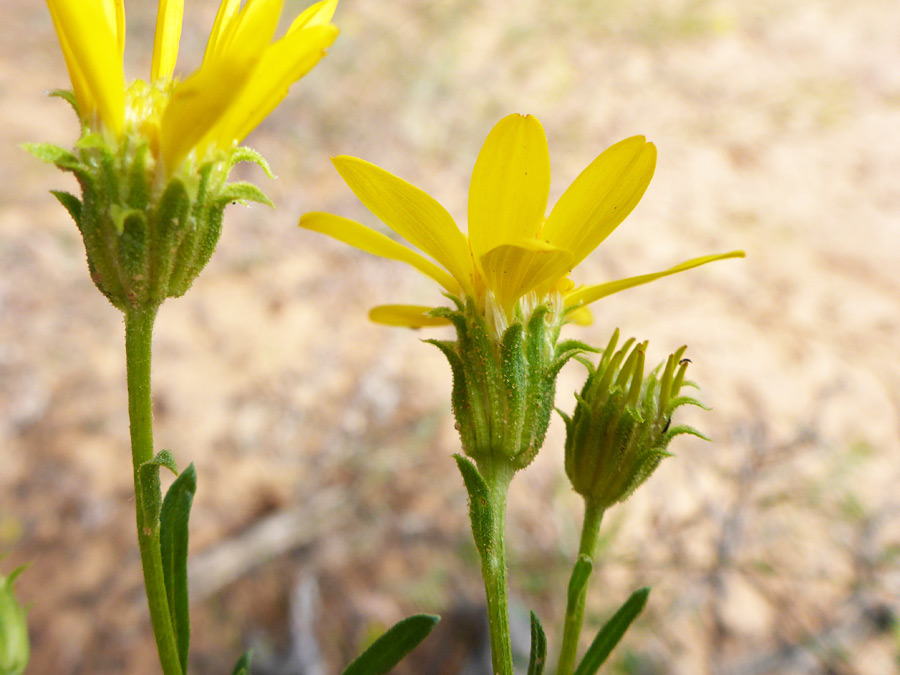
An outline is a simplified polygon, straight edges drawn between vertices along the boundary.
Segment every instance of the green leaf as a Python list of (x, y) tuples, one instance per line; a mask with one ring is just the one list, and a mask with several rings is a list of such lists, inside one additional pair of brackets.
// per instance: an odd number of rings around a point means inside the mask
[(255, 164), (263, 169), (268, 178), (274, 179), (274, 176), (268, 163), (260, 153), (250, 147), (244, 146), (238, 146), (231, 155), (229, 163), (229, 170), (239, 163), (244, 162), (249, 162)]
[(474, 463), (463, 455), (455, 454), (454, 457), (461, 473), (469, 496), (469, 508), (474, 540), (482, 559), (493, 545), (491, 524), (493, 520), (489, 490), (483, 478)]
[(80, 113), (78, 103), (73, 91), (64, 89), (55, 89), (46, 93), (50, 97), (60, 98), (68, 102), (74, 110), (76, 114), (80, 117)]
[(545, 633), (536, 614), (532, 610), (531, 615), (531, 651), (527, 675), (541, 675), (543, 671), (546, 661), (546, 654), (547, 646)]
[(52, 190), (50, 191), (64, 207), (68, 212), (77, 225), (80, 223), (80, 219), (82, 208), (82, 202), (74, 195), (68, 192), (57, 190)]
[(25, 143), (20, 146), (39, 160), (54, 164), (60, 168), (67, 169), (81, 168), (82, 164), (78, 157), (73, 153), (67, 149), (51, 143)]
[(250, 665), (252, 654), (252, 650), (249, 650), (243, 654), (237, 662), (233, 670), (232, 675), (250, 675)]
[(624, 604), (599, 632), (590, 646), (581, 662), (575, 671), (574, 675), (594, 675), (605, 661), (611, 652), (621, 639), (631, 624), (644, 608), (651, 589), (646, 587), (634, 592)]
[(236, 202), (244, 204), (249, 201), (260, 203), (273, 207), (275, 206), (271, 201), (259, 187), (252, 183), (240, 181), (227, 184), (217, 196), (218, 203), (222, 204), (230, 202)]
[(177, 469), (173, 455), (169, 450), (162, 450), (152, 459), (142, 464), (139, 469), (140, 493), (143, 517), (143, 527), (149, 529), (148, 534), (155, 535), (159, 532), (161, 507), (162, 498), (159, 471), (162, 466), (169, 469), (177, 476)]
[(190, 638), (190, 627), (187, 580), (188, 524), (191, 505), (196, 489), (196, 472), (192, 463), (179, 476), (169, 488), (162, 506), (161, 514), (160, 545), (166, 593), (181, 664), (182, 672), (186, 673)]
[(354, 661), (348, 666), (342, 675), (382, 675), (388, 672), (425, 639), (441, 618), (434, 615), (419, 614), (404, 619), (396, 624), (377, 640)]
[(588, 555), (580, 554), (574, 566), (568, 588), (568, 602), (569, 606), (574, 606), (579, 596), (583, 593), (592, 572), (592, 560)]

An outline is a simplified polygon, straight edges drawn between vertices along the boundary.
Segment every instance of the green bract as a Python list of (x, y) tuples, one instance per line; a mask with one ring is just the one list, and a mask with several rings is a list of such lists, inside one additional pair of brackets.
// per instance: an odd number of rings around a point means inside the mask
[(14, 581), (24, 568), (20, 567), (11, 573), (9, 577), (5, 577), (0, 573), (0, 675), (19, 675), (24, 672), (30, 656), (30, 649), (25, 611), (17, 602), (12, 589)]
[(426, 340), (441, 349), (450, 362), (453, 375), (452, 404), (464, 451), (481, 467), (483, 463), (503, 463), (517, 470), (530, 464), (543, 443), (553, 407), (556, 379), (560, 369), (573, 356), (590, 348), (576, 340), (557, 343), (561, 322), (547, 305), (540, 305), (524, 318), (513, 321), (497, 340), (471, 299), (464, 306), (459, 304), (456, 310), (440, 308), (433, 313), (451, 320), (457, 331), (457, 341)]
[(635, 344), (633, 337), (616, 350), (619, 333), (616, 329), (596, 368), (586, 361), (589, 374), (571, 418), (563, 414), (566, 423), (565, 468), (574, 489), (596, 508), (603, 509), (624, 500), (649, 477), (664, 457), (668, 456), (667, 447), (674, 436), (689, 434), (708, 440), (703, 434), (688, 425), (671, 425), (672, 415), (678, 407), (687, 404), (703, 407), (696, 399), (679, 395), (682, 386), (696, 386), (683, 380), (689, 360), (682, 358), (686, 347), (681, 347), (644, 379), (645, 343)]
[[(75, 175), (81, 188), (81, 198), (64, 191), (52, 191), (75, 221), (83, 238), (91, 277), (99, 290), (119, 309), (158, 307), (166, 298), (184, 295), (210, 258), (221, 233), (223, 212), (228, 203), (253, 201), (271, 204), (266, 196), (253, 183), (226, 182), (231, 168), (240, 161), (254, 161), (269, 173), (268, 166), (258, 153), (243, 147), (218, 153), (213, 160), (194, 166), (185, 163), (173, 177), (160, 170), (146, 138), (136, 134), (112, 142), (103, 135), (85, 128), (73, 151), (51, 144), (29, 144), (24, 147), (35, 156)], [(75, 105), (74, 99), (66, 92), (64, 96)]]

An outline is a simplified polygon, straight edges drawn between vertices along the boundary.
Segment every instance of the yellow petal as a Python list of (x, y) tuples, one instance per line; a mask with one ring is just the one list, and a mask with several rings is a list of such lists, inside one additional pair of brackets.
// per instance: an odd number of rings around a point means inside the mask
[(337, 7), (338, 0), (323, 0), (308, 8), (297, 17), (292, 23), (288, 30), (288, 34), (294, 31), (315, 26), (328, 24), (332, 19)]
[(286, 96), (291, 85), (309, 72), (319, 61), (337, 37), (338, 29), (331, 25), (322, 25), (290, 33), (267, 49), (237, 98), (230, 106), (227, 112), (211, 131), (212, 136), (210, 140), (225, 148), (235, 141), (240, 142), (268, 116)]
[(592, 324), (594, 320), (593, 315), (587, 307), (581, 306), (583, 307), (574, 308), (567, 312), (565, 317), (566, 321), (583, 326), (587, 326)]
[(459, 286), (449, 274), (419, 254), (384, 235), (349, 219), (327, 213), (313, 212), (302, 215), (299, 223), (300, 227), (327, 235), (368, 253), (409, 264), (444, 287), (448, 292), (455, 295), (459, 293)]
[[(176, 86), (162, 118), (160, 137), (161, 154), (167, 170), (171, 173), (184, 157), (208, 134), (238, 96), (269, 44), (278, 22), (282, 0), (251, 0), (238, 15), (232, 15), (230, 21), (221, 27), (218, 42), (211, 58), (205, 60), (201, 68), (187, 79)], [(197, 150), (202, 154), (204, 147)]]
[(172, 78), (176, 63), (182, 26), (184, 0), (160, 0), (159, 4), (153, 54), (151, 72), (151, 82), (163, 79), (167, 80)]
[(426, 315), (435, 309), (433, 307), (413, 305), (383, 305), (372, 308), (369, 313), (369, 319), (374, 322), (386, 325), (416, 328), (448, 325), (452, 322), (445, 318)]
[(742, 251), (733, 251), (728, 253), (704, 256), (689, 260), (667, 270), (650, 274), (646, 274), (597, 285), (583, 287), (565, 296), (565, 304), (567, 308), (587, 305), (606, 296), (671, 275), (697, 267), (714, 261), (732, 258), (743, 258), (746, 254)]
[(233, 26), (233, 20), (237, 13), (240, 6), (240, 0), (222, 0), (213, 25), (204, 55), (203, 63), (206, 64), (208, 60), (213, 59), (219, 48), (223, 35), (228, 27)]
[(502, 119), (488, 135), (476, 161), (469, 189), (468, 210), (469, 237), (476, 260), (497, 246), (537, 236), (546, 212), (550, 178), (549, 157), (545, 132), (536, 117), (513, 114)]
[(124, 57), (125, 35), (124, 4), (123, 0), (101, 0), (105, 16), (110, 29), (115, 36), (120, 58)]
[(106, 10), (117, 11), (115, 6), (109, 7), (100, 0), (47, 0), (65, 54), (68, 50), (67, 60), (76, 65), (78, 83), (73, 82), (74, 86), (83, 87), (82, 100), (90, 108), (82, 113), (87, 114), (96, 109), (103, 123), (117, 135), (121, 133), (124, 121), (124, 73), (116, 26), (112, 21), (117, 20), (114, 13), (111, 21)]
[(642, 136), (634, 136), (612, 146), (599, 155), (576, 179), (561, 197), (549, 215), (540, 235), (542, 240), (574, 252), (576, 265), (597, 247), (624, 219), (635, 207), (643, 195), (654, 173), (656, 162), (656, 147)]
[(81, 115), (86, 116), (92, 115), (97, 108), (96, 101), (91, 93), (87, 82), (69, 45), (64, 31), (59, 21), (58, 16), (52, 3), (48, 3), (51, 16), (56, 29), (74, 93), (78, 102)]
[(346, 156), (338, 156), (332, 160), (339, 173), (361, 202), (390, 228), (413, 245), (436, 260), (456, 279), (467, 294), (472, 295), (472, 262), (466, 238), (458, 229), (449, 213), (435, 200), (419, 188), (370, 163), (360, 159)]
[(572, 255), (569, 251), (559, 249), (535, 240), (523, 240), (516, 244), (503, 244), (492, 249), (483, 256), (481, 261), (487, 284), (508, 316), (517, 300), (527, 293), (541, 286), (551, 286), (567, 274), (571, 267)]

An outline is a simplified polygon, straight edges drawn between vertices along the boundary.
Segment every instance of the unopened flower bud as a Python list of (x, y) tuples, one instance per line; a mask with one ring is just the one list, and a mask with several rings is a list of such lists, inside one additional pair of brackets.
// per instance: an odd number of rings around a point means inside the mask
[(30, 656), (30, 649), (26, 619), (26, 612), (18, 603), (13, 593), (12, 587), (16, 578), (24, 568), (20, 567), (11, 573), (10, 577), (5, 577), (0, 573), (0, 675), (19, 675), (24, 672)]
[(596, 368), (587, 363), (589, 375), (580, 395), (576, 394), (576, 408), (571, 418), (563, 415), (567, 428), (565, 451), (566, 472), (575, 490), (598, 508), (605, 509), (625, 499), (650, 476), (663, 458), (669, 456), (667, 447), (674, 436), (689, 434), (707, 439), (691, 426), (670, 424), (677, 407), (688, 404), (704, 407), (697, 400), (679, 393), (684, 386), (696, 386), (684, 379), (689, 360), (682, 358), (686, 347), (682, 347), (645, 377), (644, 371), (647, 342), (637, 343), (632, 337), (616, 350), (619, 334), (616, 329)]

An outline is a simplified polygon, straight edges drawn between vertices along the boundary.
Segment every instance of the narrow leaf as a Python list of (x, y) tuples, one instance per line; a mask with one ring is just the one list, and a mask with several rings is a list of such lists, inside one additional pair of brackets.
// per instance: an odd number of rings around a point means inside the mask
[(252, 654), (252, 650), (249, 650), (243, 654), (237, 662), (233, 670), (232, 675), (250, 675), (250, 665)]
[(275, 206), (261, 189), (252, 183), (240, 181), (227, 184), (218, 196), (219, 203), (236, 202), (244, 204), (249, 201), (260, 203), (270, 206)]
[(574, 675), (594, 675), (599, 669), (635, 619), (643, 609), (647, 601), (650, 591), (649, 586), (634, 592), (631, 596), (598, 633), (575, 672)]
[(546, 661), (546, 654), (547, 646), (545, 633), (536, 614), (532, 610), (531, 615), (531, 650), (527, 675), (541, 675), (543, 671)]
[(418, 614), (404, 619), (396, 624), (377, 640), (354, 661), (348, 666), (342, 675), (382, 675), (388, 673), (408, 654), (425, 639), (441, 618), (434, 615)]
[(82, 202), (74, 195), (68, 192), (57, 190), (52, 190), (50, 191), (66, 209), (77, 225), (80, 224), (80, 220), (82, 208)]
[(574, 566), (568, 588), (568, 602), (569, 606), (573, 606), (579, 596), (583, 593), (592, 572), (592, 559), (586, 555), (580, 554)]
[(274, 179), (274, 176), (268, 163), (260, 153), (250, 147), (244, 146), (240, 146), (235, 149), (230, 158), (229, 165), (229, 169), (242, 162), (249, 162), (258, 165), (264, 171), (268, 178)]
[(140, 494), (143, 517), (143, 526), (149, 529), (148, 534), (154, 535), (159, 531), (161, 506), (162, 498), (159, 471), (163, 466), (169, 469), (177, 476), (177, 469), (174, 458), (171, 452), (167, 450), (162, 450), (152, 459), (142, 464), (139, 469), (140, 489)]
[(196, 489), (196, 472), (192, 463), (181, 474), (170, 487), (163, 502), (161, 513), (160, 545), (167, 598), (182, 668), (182, 672), (186, 672), (190, 638), (190, 631), (187, 578), (188, 522), (192, 502)]
[(454, 457), (461, 473), (469, 496), (469, 508), (474, 540), (481, 556), (484, 557), (493, 544), (491, 523), (493, 519), (492, 515), (490, 495), (486, 483), (473, 462), (464, 456), (457, 454)]

